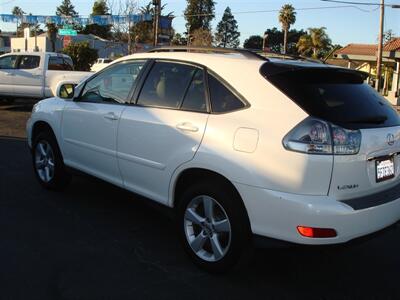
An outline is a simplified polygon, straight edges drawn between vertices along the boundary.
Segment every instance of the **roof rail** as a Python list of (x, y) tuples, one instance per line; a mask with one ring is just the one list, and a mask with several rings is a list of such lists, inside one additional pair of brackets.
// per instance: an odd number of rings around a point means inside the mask
[(220, 53), (226, 53), (224, 54), (233, 53), (238, 53), (249, 59), (254, 59), (268, 61), (267, 58), (252, 51), (247, 49), (237, 48), (231, 48), (211, 47), (177, 46), (164, 46), (158, 47), (152, 49), (146, 52), (154, 53), (159, 52), (203, 52)]

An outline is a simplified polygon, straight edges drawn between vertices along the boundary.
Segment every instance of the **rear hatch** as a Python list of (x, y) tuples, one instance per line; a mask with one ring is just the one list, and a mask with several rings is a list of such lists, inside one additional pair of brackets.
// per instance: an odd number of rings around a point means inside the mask
[(330, 123), (331, 136), (335, 138), (335, 133), (332, 128), (342, 128), (361, 133), (361, 143), (356, 154), (333, 154), (333, 162), (332, 175), (329, 194), (340, 200), (360, 197), (373, 194), (391, 188), (399, 182), (400, 164), (399, 156), (400, 152), (400, 120), (397, 113), (389, 102), (364, 82), (366, 75), (358, 71), (315, 64), (266, 63), (261, 68), (261, 73), (270, 82), (282, 91), (306, 112), (311, 116)]

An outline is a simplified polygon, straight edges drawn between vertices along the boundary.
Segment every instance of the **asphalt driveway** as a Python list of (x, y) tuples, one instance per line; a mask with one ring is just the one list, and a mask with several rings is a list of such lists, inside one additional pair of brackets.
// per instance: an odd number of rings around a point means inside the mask
[(245, 270), (222, 276), (214, 276), (204, 273), (193, 266), (180, 247), (172, 222), (163, 209), (149, 205), (145, 200), (106, 183), (89, 177), (76, 177), (66, 192), (58, 193), (43, 190), (34, 179), (29, 153), (24, 139), (0, 138), (0, 299), (204, 299), (386, 299), (400, 299), (400, 227), (360, 246), (349, 246), (332, 249), (311, 248), (293, 249), (258, 250), (250, 266)]

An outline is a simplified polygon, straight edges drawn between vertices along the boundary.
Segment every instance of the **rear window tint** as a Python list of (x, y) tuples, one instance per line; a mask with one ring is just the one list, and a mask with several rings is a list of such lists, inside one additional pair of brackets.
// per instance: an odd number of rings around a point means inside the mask
[(245, 104), (236, 96), (224, 85), (220, 81), (210, 74), (208, 76), (209, 80), (208, 81), (209, 85), (210, 95), (212, 110), (214, 112), (220, 113), (234, 111), (245, 107)]
[(291, 67), (283, 66), (279, 72), (279, 66), (266, 63), (261, 67), (261, 73), (270, 82), (278, 88), (310, 115), (316, 117), (323, 119), (347, 128), (354, 129), (400, 126), (400, 118), (389, 102), (368, 85), (364, 82), (365, 76), (363, 73), (345, 69), (322, 67)]
[(34, 69), (39, 67), (40, 61), (40, 56), (22, 56), (20, 60), (19, 67), (19, 69)]

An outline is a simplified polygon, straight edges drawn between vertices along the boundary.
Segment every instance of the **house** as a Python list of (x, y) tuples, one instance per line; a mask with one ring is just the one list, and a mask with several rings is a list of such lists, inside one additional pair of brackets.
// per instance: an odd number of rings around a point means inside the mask
[(42, 33), (36, 37), (31, 37), (11, 38), (11, 52), (32, 51), (52, 51), (59, 52), (71, 42), (80, 42), (87, 41), (91, 48), (98, 50), (98, 56), (104, 58), (112, 58), (116, 56), (122, 56), (127, 54), (127, 46), (125, 43), (106, 40), (92, 34), (78, 34), (75, 36), (59, 36), (58, 34), (54, 45), (56, 49), (54, 49), (51, 41), (46, 33)]
[[(383, 45), (382, 65), (383, 63), (382, 76), (380, 82), (382, 93), (393, 105), (400, 105), (399, 93), (400, 95), (400, 80), (399, 76), (400, 70), (400, 38), (395, 38)], [(346, 60), (349, 68), (353, 68), (365, 72), (369, 74), (368, 83), (375, 87), (377, 83), (376, 74), (376, 66), (378, 45), (374, 44), (350, 44), (340, 49), (334, 53), (334, 57), (338, 59)], [(358, 66), (353, 67), (354, 63)]]
[(0, 55), (11, 51), (11, 38), (15, 36), (15, 33), (11, 32), (0, 32)]

